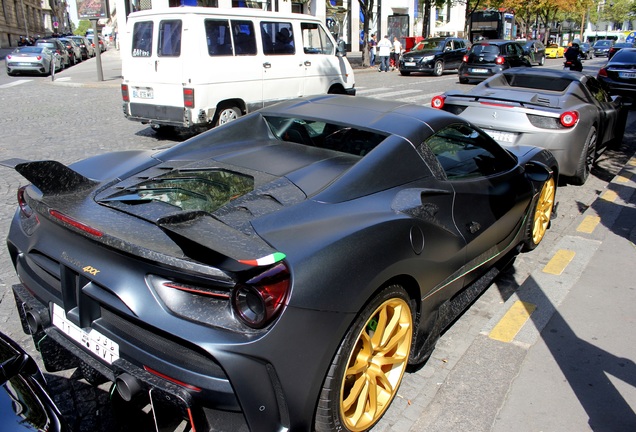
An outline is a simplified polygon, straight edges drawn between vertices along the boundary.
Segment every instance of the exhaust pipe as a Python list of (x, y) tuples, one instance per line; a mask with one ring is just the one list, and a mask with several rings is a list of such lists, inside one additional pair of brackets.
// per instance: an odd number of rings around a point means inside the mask
[(25, 312), (26, 321), (29, 331), (29, 333), (33, 335), (44, 328), (44, 325), (49, 323), (50, 321), (48, 310), (44, 309), (38, 309), (32, 308)]
[(123, 373), (116, 378), (115, 382), (117, 390), (122, 399), (127, 402), (131, 401), (135, 395), (139, 393), (142, 389), (140, 381), (138, 379), (127, 373)]

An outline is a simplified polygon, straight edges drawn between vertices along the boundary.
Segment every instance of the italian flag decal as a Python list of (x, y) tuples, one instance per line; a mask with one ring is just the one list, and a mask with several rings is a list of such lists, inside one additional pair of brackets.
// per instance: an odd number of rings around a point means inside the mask
[(238, 260), (239, 262), (247, 265), (256, 266), (261, 266), (270, 265), (281, 261), (286, 258), (286, 254), (279, 252), (274, 253), (258, 259), (252, 260)]

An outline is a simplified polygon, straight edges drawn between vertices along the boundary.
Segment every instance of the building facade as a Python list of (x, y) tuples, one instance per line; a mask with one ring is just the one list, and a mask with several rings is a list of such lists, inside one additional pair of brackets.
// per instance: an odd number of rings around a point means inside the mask
[(21, 38), (35, 38), (56, 33), (67, 33), (71, 31), (71, 25), (68, 12), (68, 5), (66, 0), (0, 0), (1, 11), (0, 16), (0, 48), (12, 48), (18, 46)]

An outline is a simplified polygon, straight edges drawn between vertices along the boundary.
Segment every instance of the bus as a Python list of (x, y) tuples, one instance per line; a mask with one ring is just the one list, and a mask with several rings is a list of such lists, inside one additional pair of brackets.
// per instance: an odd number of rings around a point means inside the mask
[(469, 18), (469, 38), (472, 43), (484, 39), (504, 39), (509, 40), (513, 39), (516, 32), (514, 21), (514, 14), (506, 11), (492, 10), (473, 11)]

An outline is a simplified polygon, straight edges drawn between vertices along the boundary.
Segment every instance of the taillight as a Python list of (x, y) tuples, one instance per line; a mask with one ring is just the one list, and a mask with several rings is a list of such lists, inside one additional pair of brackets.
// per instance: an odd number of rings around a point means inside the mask
[(431, 106), (434, 108), (438, 109), (442, 109), (444, 106), (445, 100), (445, 96), (441, 95), (440, 95), (433, 97), (431, 101)]
[(96, 237), (102, 237), (103, 233), (98, 230), (91, 227), (68, 216), (58, 211), (52, 209), (48, 211), (51, 216), (80, 230)]
[(598, 74), (599, 76), (608, 77), (607, 69), (605, 68), (601, 68), (598, 72)]
[(43, 57), (38, 55), (36, 58), (39, 62), (42, 58)]
[(188, 88), (184, 88), (183, 91), (184, 103), (184, 107), (189, 108), (194, 108), (194, 89)]
[(25, 198), (25, 190), (27, 186), (23, 186), (18, 189), (17, 194), (17, 199), (19, 207), (21, 212), (25, 217), (29, 218), (33, 215), (33, 211), (26, 201)]
[(130, 102), (129, 90), (128, 85), (124, 84), (121, 84), (121, 86), (122, 100), (125, 102)]
[(11, 55), (7, 55), (6, 58), (6, 59), (10, 59), (13, 57)]
[(462, 59), (463, 62), (466, 63), (468, 62), (468, 55), (464, 55)]
[(243, 283), (237, 285), (233, 293), (232, 300), (232, 304), (240, 319), (248, 326), (254, 328), (262, 328), (274, 318), (284, 305), (290, 289), (290, 275), (285, 263), (279, 263), (260, 274)]
[(577, 111), (567, 111), (563, 113), (562, 113), (560, 117), (560, 121), (563, 126), (569, 128), (569, 127), (573, 127), (578, 121), (579, 116)]
[(498, 56), (495, 61), (496, 64), (503, 65), (505, 60), (504, 61), (504, 57), (500, 56)]

